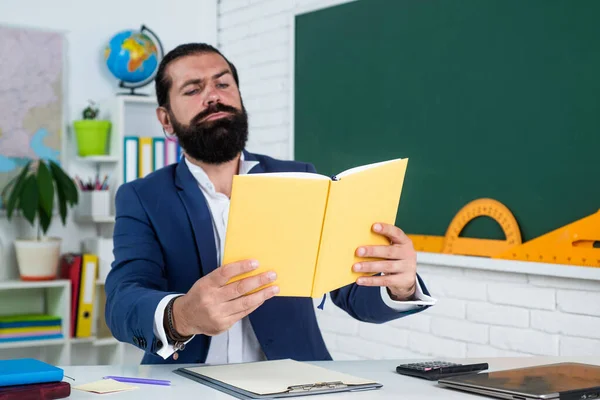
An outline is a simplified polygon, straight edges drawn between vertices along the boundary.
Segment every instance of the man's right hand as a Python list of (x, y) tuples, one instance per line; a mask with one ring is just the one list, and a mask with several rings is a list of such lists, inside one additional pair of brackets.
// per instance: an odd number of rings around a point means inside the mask
[(197, 280), (188, 293), (176, 299), (173, 304), (174, 329), (182, 336), (188, 336), (196, 334), (202, 334), (213, 336), (227, 330), (235, 323), (254, 311), (268, 299), (279, 293), (279, 288), (275, 286), (269, 286), (249, 295), (248, 293), (273, 282), (277, 275), (273, 272), (266, 272), (259, 275), (248, 277), (234, 282), (228, 283), (233, 277), (253, 271), (258, 267), (258, 261), (246, 260), (221, 266), (209, 274)]

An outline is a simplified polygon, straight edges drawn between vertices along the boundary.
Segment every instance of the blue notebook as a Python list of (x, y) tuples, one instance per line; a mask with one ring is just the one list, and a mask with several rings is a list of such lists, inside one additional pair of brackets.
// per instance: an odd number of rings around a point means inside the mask
[(22, 359), (0, 360), (0, 387), (5, 386), (51, 382), (61, 381), (65, 375), (62, 369), (35, 359), (27, 358)]

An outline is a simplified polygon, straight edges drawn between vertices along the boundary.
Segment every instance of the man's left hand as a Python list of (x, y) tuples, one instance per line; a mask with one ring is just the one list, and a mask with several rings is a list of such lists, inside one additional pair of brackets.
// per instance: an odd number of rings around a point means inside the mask
[(384, 236), (390, 240), (390, 245), (376, 246), (367, 246), (359, 247), (356, 251), (357, 256), (382, 259), (375, 261), (364, 261), (354, 265), (353, 271), (363, 273), (382, 273), (385, 275), (358, 278), (357, 284), (364, 286), (383, 286), (387, 288), (391, 298), (396, 301), (403, 301), (410, 300), (416, 291), (416, 254), (411, 239), (399, 228), (393, 225), (377, 223), (372, 226), (373, 231)]

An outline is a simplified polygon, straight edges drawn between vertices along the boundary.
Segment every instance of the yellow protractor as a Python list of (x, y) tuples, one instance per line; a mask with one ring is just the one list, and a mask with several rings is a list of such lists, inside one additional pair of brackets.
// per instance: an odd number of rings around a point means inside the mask
[[(455, 216), (451, 222), (446, 232), (444, 239), (443, 253), (493, 257), (521, 244), (522, 240), (518, 224), (514, 216), (506, 206), (496, 200), (488, 198), (480, 198), (472, 201), (465, 205)], [(498, 223), (503, 231), (505, 236), (505, 240), (463, 237), (459, 237), (462, 231), (469, 222), (480, 217), (490, 217)]]

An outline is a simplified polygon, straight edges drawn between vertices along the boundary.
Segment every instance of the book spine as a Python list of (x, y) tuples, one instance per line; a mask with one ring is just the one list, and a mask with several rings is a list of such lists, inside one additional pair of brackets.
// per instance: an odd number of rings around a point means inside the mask
[(18, 374), (12, 374), (1, 376), (0, 374), (0, 387), (10, 386), (17, 385), (22, 385), (43, 383), (52, 382), (57, 382), (62, 380), (64, 376), (63, 371), (59, 369), (58, 370), (35, 372), (29, 372)]
[(50, 400), (61, 399), (69, 397), (71, 393), (71, 387), (69, 383), (65, 382), (54, 382), (49, 383), (30, 385), (21, 385), (0, 389), (0, 400)]
[(0, 329), (16, 328), (29, 327), (42, 327), (55, 326), (61, 323), (60, 318), (55, 320), (39, 321), (30, 321), (14, 322), (0, 323)]
[[(319, 246), (317, 251), (317, 255), (314, 266), (312, 287), (311, 288), (311, 298), (317, 297), (314, 291), (315, 289), (315, 284), (318, 272), (319, 261), (321, 250), (323, 235), (327, 213), (329, 202), (329, 197), (331, 189), (332, 181), (329, 181), (329, 183), (326, 198), (321, 227), (319, 241)], [(322, 304), (319, 306), (322, 307)]]

